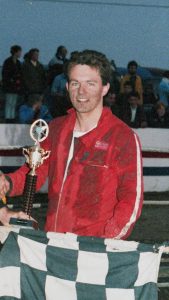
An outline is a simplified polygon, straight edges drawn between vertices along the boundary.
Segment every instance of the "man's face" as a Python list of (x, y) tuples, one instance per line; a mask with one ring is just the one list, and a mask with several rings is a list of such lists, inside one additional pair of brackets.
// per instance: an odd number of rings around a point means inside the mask
[(16, 55), (17, 58), (20, 58), (22, 53), (22, 50), (18, 50), (15, 55)]
[(138, 100), (139, 100), (137, 97), (133, 96), (131, 96), (128, 100), (129, 103), (132, 108), (136, 108), (138, 104)]
[(85, 113), (90, 113), (94, 114), (102, 111), (103, 103), (103, 96), (106, 95), (110, 85), (108, 84), (104, 86), (103, 86), (101, 77), (98, 70), (87, 65), (80, 65), (80, 64), (75, 66), (70, 70), (69, 77), (69, 83), (67, 83), (67, 87), (70, 97), (73, 106), (77, 112), (81, 114)]
[(163, 117), (165, 114), (165, 107), (162, 106), (157, 109), (157, 113), (159, 117)]
[(124, 85), (124, 93), (127, 94), (131, 93), (132, 91), (132, 86), (130, 85)]
[(34, 51), (32, 54), (31, 60), (34, 61), (38, 61), (39, 57), (39, 52), (38, 51)]
[(129, 74), (134, 75), (135, 75), (137, 71), (137, 67), (135, 65), (131, 65), (128, 70)]

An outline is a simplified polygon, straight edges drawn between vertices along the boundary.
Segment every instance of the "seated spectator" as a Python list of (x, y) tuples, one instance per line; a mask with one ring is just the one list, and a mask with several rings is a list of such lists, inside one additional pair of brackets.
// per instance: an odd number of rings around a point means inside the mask
[(169, 106), (169, 71), (165, 71), (161, 80), (158, 88), (159, 90), (159, 98), (161, 102), (163, 102), (166, 107)]
[(145, 113), (143, 107), (139, 105), (139, 94), (136, 92), (131, 92), (128, 96), (128, 104), (122, 114), (121, 119), (129, 126), (133, 128), (143, 128), (147, 127), (147, 122)]
[(132, 83), (133, 91), (138, 92), (139, 96), (139, 104), (142, 105), (143, 103), (143, 89), (141, 77), (138, 74), (137, 76), (137, 71), (138, 65), (136, 61), (130, 61), (127, 66), (128, 72), (122, 79), (121, 82), (120, 92), (123, 93), (124, 91), (124, 84), (126, 81), (130, 81)]
[(106, 106), (110, 108), (113, 114), (117, 116), (118, 118), (119, 116), (119, 106), (117, 105), (117, 101), (116, 94), (115, 94), (113, 89), (110, 89), (108, 93), (104, 98), (104, 106)]
[(43, 96), (39, 94), (30, 94), (28, 97), (27, 102), (19, 107), (19, 122), (22, 123), (30, 124), (34, 122), (34, 121), (38, 119), (42, 119), (48, 122), (52, 120), (52, 117), (46, 105), (43, 105)]
[(148, 126), (154, 128), (169, 128), (169, 113), (165, 106), (163, 102), (159, 101), (152, 109), (150, 115), (149, 114)]

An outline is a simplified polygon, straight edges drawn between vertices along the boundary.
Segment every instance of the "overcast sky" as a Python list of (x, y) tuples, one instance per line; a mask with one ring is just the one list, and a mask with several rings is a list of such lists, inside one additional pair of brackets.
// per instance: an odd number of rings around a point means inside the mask
[(0, 55), (0, 65), (2, 65), (3, 61), (9, 54), (10, 45), (17, 44), (23, 46), (23, 54), (32, 47), (36, 47), (40, 49), (40, 59), (42, 63), (46, 64), (54, 54), (57, 47), (62, 44), (68, 48), (69, 52), (88, 48), (98, 50), (103, 52), (107, 55), (109, 59), (114, 59), (118, 66), (126, 66), (129, 60), (134, 59), (142, 66), (151, 66), (169, 69), (169, 0), (106, 0), (93, 0), (89, 1), (79, 0), (73, 1), (69, 0), (65, 1), (25, 0), (0, 0), (0, 24), (1, 32)]

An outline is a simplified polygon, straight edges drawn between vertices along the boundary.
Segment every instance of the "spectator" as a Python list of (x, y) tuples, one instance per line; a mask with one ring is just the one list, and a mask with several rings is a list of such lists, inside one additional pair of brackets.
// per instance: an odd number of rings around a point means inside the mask
[(63, 72), (55, 77), (51, 88), (51, 101), (50, 108), (53, 117), (57, 117), (59, 116), (66, 115), (67, 114), (67, 110), (72, 107), (71, 102), (70, 102), (66, 87), (67, 80), (66, 71), (67, 62), (63, 64)]
[(22, 91), (22, 78), (21, 67), (21, 63), (19, 60), (20, 56), (21, 58), (22, 48), (19, 45), (15, 45), (10, 48), (11, 56), (6, 59), (3, 64), (2, 69), (2, 84), (3, 90), (5, 94), (5, 115), (6, 123), (14, 123), (16, 118), (17, 103), (18, 105), (20, 95)]
[(148, 122), (149, 127), (156, 128), (169, 128), (169, 113), (166, 108), (166, 107), (163, 102), (160, 101), (156, 104), (155, 104), (151, 111)]
[(124, 87), (123, 92), (118, 95), (117, 98), (117, 104), (119, 107), (119, 116), (121, 119), (121, 115), (122, 117), (124, 110), (125, 112), (127, 105), (128, 107), (128, 96), (133, 90), (132, 83), (130, 81), (126, 81), (125, 83), (124, 81)]
[(117, 69), (116, 65), (114, 60), (111, 60), (111, 80), (110, 85), (112, 90), (113, 88), (114, 93), (117, 95), (119, 94), (120, 90), (120, 80)]
[(169, 71), (165, 71), (161, 80), (158, 88), (159, 90), (159, 98), (161, 102), (163, 102), (166, 107), (169, 105)]
[(67, 78), (65, 74), (64, 69), (63, 72), (60, 74), (56, 76), (55, 77), (52, 83), (51, 89), (51, 93), (53, 96), (58, 95), (65, 95), (66, 91), (66, 86)]
[(112, 89), (110, 88), (107, 95), (104, 98), (104, 105), (110, 108), (113, 114), (117, 116), (118, 118), (119, 114), (119, 106), (117, 104), (117, 100), (115, 92), (114, 94), (114, 89)]
[(46, 105), (43, 104), (43, 96), (38, 94), (30, 94), (28, 97), (28, 102), (20, 106), (19, 113), (19, 122), (22, 123), (30, 124), (36, 120), (38, 119), (42, 119), (46, 121), (47, 122), (51, 121), (52, 117)]
[(66, 57), (68, 52), (65, 46), (59, 46), (57, 49), (55, 56), (53, 59), (51, 59), (48, 65), (48, 83), (50, 87), (55, 77), (63, 72), (63, 65), (67, 60), (67, 58)]
[(145, 113), (143, 107), (138, 104), (139, 102), (139, 94), (136, 92), (131, 92), (128, 96), (128, 104), (126, 107), (125, 111), (123, 112), (122, 119), (127, 125), (133, 128), (143, 128), (147, 127), (147, 122)]
[(156, 96), (154, 92), (153, 85), (152, 83), (148, 83), (144, 86), (143, 99), (143, 105), (145, 113), (146, 113), (147, 119), (149, 119), (151, 112), (152, 109), (157, 102), (158, 100), (158, 96)]
[(48, 65), (49, 67), (56, 64), (62, 64), (67, 60), (66, 55), (67, 57), (68, 52), (66, 48), (66, 47), (61, 45), (61, 46), (58, 47), (56, 51), (55, 56), (50, 60)]
[(144, 107), (149, 106), (151, 107), (154, 106), (157, 102), (159, 100), (157, 95), (155, 95), (154, 88), (153, 89), (153, 84), (151, 83), (147, 83), (147, 85), (146, 83), (144, 87), (143, 98), (143, 103)]
[(143, 103), (143, 89), (141, 77), (138, 74), (137, 76), (137, 71), (138, 65), (136, 61), (130, 61), (128, 64), (127, 68), (128, 70), (128, 74), (127, 74), (123, 77), (121, 81), (121, 85), (120, 92), (123, 93), (124, 91), (124, 84), (126, 81), (130, 81), (132, 83), (133, 91), (138, 92), (139, 96), (139, 104), (142, 105)]
[(46, 77), (45, 70), (43, 66), (39, 61), (39, 51), (37, 48), (33, 48), (27, 53), (26, 53), (24, 62), (22, 68), (23, 77), (24, 85), (24, 89), (25, 95), (34, 94), (43, 94), (46, 87)]

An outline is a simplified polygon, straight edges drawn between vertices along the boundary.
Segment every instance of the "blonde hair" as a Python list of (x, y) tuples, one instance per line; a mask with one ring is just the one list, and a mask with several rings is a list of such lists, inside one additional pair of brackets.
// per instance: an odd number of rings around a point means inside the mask
[(159, 101), (158, 101), (155, 106), (155, 110), (161, 109), (162, 108), (166, 108), (166, 107), (163, 102)]

